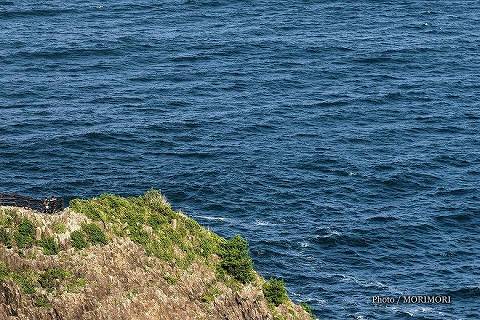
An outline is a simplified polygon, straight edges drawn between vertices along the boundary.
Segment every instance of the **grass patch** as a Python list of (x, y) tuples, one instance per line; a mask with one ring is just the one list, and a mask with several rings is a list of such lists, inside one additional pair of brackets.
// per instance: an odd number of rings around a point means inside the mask
[(25, 294), (33, 294), (36, 292), (36, 288), (38, 276), (35, 272), (28, 270), (27, 271), (15, 272), (11, 272), (9, 275), (13, 281), (17, 283)]
[(264, 283), (263, 288), (263, 292), (265, 297), (267, 301), (275, 306), (277, 306), (287, 301), (288, 301), (288, 297), (284, 282), (283, 280), (277, 279), (272, 278)]
[(202, 297), (201, 300), (206, 303), (210, 303), (214, 301), (221, 293), (220, 289), (215, 285), (213, 285), (209, 287)]
[(165, 274), (163, 277), (169, 285), (175, 285), (177, 282), (178, 281), (176, 277), (174, 276), (169, 274)]

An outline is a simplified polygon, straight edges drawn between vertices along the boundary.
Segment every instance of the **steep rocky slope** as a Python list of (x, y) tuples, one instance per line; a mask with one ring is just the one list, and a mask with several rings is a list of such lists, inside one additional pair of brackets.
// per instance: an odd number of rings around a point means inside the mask
[(182, 213), (173, 211), (161, 194), (151, 190), (143, 196), (127, 198), (108, 195), (88, 200), (75, 200), (60, 215), (43, 215), (26, 209), (6, 207), (0, 209), (0, 319), (166, 319), (235, 319), (304, 320), (311, 319), (308, 308), (293, 304), (289, 299), (281, 281), (273, 280), (266, 281), (254, 271), (246, 241), (238, 236), (228, 240), (224, 239), (202, 227)]

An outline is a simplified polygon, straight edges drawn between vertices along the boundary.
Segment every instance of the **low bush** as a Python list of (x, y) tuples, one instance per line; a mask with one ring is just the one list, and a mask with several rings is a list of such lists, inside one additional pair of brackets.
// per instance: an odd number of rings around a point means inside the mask
[(37, 279), (37, 275), (33, 272), (23, 271), (25, 272), (12, 272), (11, 274), (11, 278), (19, 285), (23, 292), (27, 294), (31, 294), (35, 293), (36, 289)]
[(81, 230), (76, 230), (72, 232), (70, 236), (70, 242), (72, 246), (76, 249), (80, 250), (85, 248), (89, 245), (88, 244), (86, 237), (86, 234)]
[(35, 240), (35, 229), (36, 229), (34, 225), (29, 219), (25, 218), (23, 218), (19, 224), (18, 224), (16, 233), (15, 234), (15, 241), (18, 247), (21, 248), (28, 248), (32, 246), (34, 244)]
[(46, 289), (48, 291), (52, 291), (59, 286), (60, 282), (64, 280), (64, 279), (68, 277), (69, 273), (63, 269), (59, 268), (52, 268), (47, 270), (39, 277), (38, 281), (42, 288)]
[(263, 292), (265, 297), (268, 302), (276, 306), (280, 305), (288, 300), (287, 292), (283, 280), (277, 279), (272, 278), (264, 283), (263, 288)]
[(46, 255), (53, 255), (58, 254), (58, 253), (60, 250), (60, 248), (54, 237), (50, 236), (49, 237), (45, 237), (40, 240), (39, 244), (43, 249), (43, 253)]
[(1, 243), (7, 247), (7, 248), (11, 248), (12, 246), (12, 239), (10, 234), (5, 228), (1, 228), (0, 226), (0, 243)]
[(82, 226), (82, 230), (84, 231), (89, 242), (95, 245), (98, 244), (104, 245), (107, 244), (107, 240), (106, 236), (104, 232), (97, 224), (93, 223), (89, 223), (87, 224), (83, 224)]
[(239, 235), (237, 235), (232, 238), (221, 245), (220, 255), (222, 259), (221, 266), (227, 273), (237, 280), (243, 283), (248, 283), (254, 280), (255, 278), (253, 267), (253, 261), (249, 254), (248, 243), (244, 238)]

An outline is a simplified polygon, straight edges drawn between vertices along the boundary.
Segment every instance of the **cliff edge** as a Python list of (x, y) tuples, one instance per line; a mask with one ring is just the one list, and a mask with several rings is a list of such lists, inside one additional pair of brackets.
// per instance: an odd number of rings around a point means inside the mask
[(44, 215), (24, 208), (0, 207), (0, 319), (91, 319), (186, 320), (190, 319), (261, 320), (305, 320), (313, 318), (308, 307), (292, 303), (281, 280), (265, 280), (253, 270), (253, 263), (248, 253), (248, 244), (240, 235), (227, 240), (204, 228), (183, 213), (174, 211), (159, 192), (152, 190), (142, 196), (125, 198), (111, 195), (85, 200), (78, 199), (71, 201), (70, 206), (58, 215)]

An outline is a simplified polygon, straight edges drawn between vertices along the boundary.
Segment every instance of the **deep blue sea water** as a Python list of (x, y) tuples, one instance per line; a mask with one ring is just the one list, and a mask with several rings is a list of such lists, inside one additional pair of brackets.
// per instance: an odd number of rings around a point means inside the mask
[[(0, 192), (14, 192), (40, 197), (53, 194), (65, 196), (92, 196), (107, 192), (129, 195), (140, 194), (152, 187), (161, 189), (175, 206), (226, 237), (240, 232), (249, 239), (257, 269), (265, 276), (284, 277), (293, 300), (310, 302), (320, 319), (480, 319), (480, 97), (480, 5), (479, 1), (365, 1), (184, 1), (112, 0), (94, 1), (0, 0)], [(372, 305), (372, 295), (451, 294), (452, 305)]]

